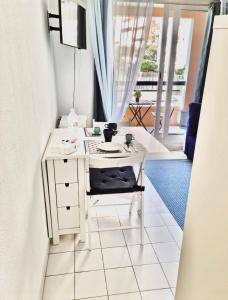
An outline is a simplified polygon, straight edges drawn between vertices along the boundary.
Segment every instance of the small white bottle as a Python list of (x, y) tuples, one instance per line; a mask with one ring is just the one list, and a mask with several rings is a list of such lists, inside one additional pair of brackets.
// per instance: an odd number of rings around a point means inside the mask
[(68, 121), (69, 135), (69, 139), (72, 140), (76, 138), (75, 126), (76, 127), (78, 127), (78, 117), (73, 107), (72, 109), (71, 107), (70, 112), (68, 116)]
[(68, 116), (68, 127), (78, 127), (78, 117), (73, 107), (72, 109), (71, 107), (70, 112)]

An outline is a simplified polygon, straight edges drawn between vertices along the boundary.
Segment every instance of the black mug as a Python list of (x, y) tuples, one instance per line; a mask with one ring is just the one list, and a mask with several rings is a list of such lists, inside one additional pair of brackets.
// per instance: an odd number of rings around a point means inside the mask
[(113, 131), (112, 129), (108, 128), (104, 129), (103, 131), (105, 142), (111, 142), (112, 141)]
[(117, 123), (107, 123), (109, 124), (105, 124), (105, 128), (111, 129), (115, 131), (117, 130)]

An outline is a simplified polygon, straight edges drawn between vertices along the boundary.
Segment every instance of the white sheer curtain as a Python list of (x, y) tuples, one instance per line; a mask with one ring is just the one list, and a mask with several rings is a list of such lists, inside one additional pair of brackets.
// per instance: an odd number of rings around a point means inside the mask
[(120, 121), (131, 98), (136, 82), (139, 70), (142, 60), (146, 43), (148, 38), (152, 17), (152, 0), (89, 0), (89, 14), (92, 44), (99, 85), (100, 85), (102, 100), (107, 121), (112, 121), (116, 122)]
[(113, 121), (113, 87), (114, 81), (113, 76), (114, 72), (113, 57), (113, 37), (112, 14), (112, 1), (102, 0), (88, 0), (88, 7), (90, 30), (90, 34), (94, 58), (101, 95), (103, 106), (104, 111), (107, 121)]

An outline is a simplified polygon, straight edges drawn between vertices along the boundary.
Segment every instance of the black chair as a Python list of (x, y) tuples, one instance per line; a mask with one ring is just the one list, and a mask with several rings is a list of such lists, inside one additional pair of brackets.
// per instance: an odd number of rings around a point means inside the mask
[[(124, 226), (108, 228), (104, 228), (100, 231), (140, 228), (141, 230), (141, 242), (143, 245), (144, 235), (144, 188), (144, 153), (138, 153), (133, 155), (125, 157), (114, 157), (116, 158), (102, 157), (97, 155), (91, 156), (87, 159), (86, 174), (87, 178), (86, 182), (87, 190), (88, 227), (89, 243), (89, 247), (91, 250), (91, 226), (90, 222), (91, 220), (90, 211), (91, 207), (95, 206), (97, 202), (97, 196), (102, 195), (111, 195), (115, 194), (118, 198), (118, 195), (133, 195), (133, 200), (130, 205), (129, 214), (130, 216), (135, 200), (140, 201), (140, 215), (141, 219), (140, 226)], [(138, 165), (138, 174), (135, 174), (133, 166)], [(115, 205), (119, 205), (116, 203), (110, 203), (106, 206)], [(94, 202), (93, 201), (94, 197), (96, 198)]]

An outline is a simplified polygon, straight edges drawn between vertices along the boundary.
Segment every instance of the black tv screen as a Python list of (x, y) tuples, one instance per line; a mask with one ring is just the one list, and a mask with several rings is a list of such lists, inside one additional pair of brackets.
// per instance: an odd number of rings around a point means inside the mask
[(86, 49), (86, 9), (80, 5), (79, 5), (77, 0), (59, 0), (60, 30), (60, 41), (62, 44), (82, 49)]

